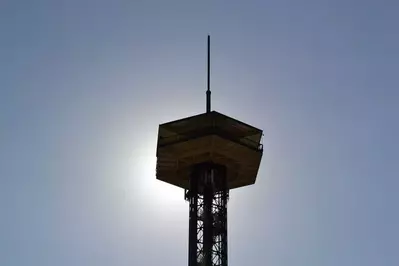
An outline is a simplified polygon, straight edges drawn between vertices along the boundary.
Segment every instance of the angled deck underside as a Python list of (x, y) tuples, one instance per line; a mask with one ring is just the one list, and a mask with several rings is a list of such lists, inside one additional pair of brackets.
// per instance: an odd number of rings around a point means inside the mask
[(237, 188), (255, 183), (256, 178), (262, 155), (262, 146), (259, 144), (262, 136), (262, 131), (258, 129), (214, 111), (214, 112), (207, 113), (159, 125), (159, 131), (157, 153), (157, 161), (156, 174), (158, 179), (185, 189), (189, 189), (189, 178), (193, 165), (204, 162), (213, 162), (227, 167), (227, 177), (228, 189)]

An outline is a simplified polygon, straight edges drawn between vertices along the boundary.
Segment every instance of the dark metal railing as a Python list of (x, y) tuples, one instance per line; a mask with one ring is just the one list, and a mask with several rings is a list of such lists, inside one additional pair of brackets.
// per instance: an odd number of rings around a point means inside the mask
[(242, 145), (253, 150), (259, 151), (263, 151), (263, 144), (252, 140), (246, 137), (243, 138), (235, 137), (230, 134), (224, 130), (215, 126), (211, 126), (200, 130), (195, 130), (164, 138), (160, 137), (158, 146), (162, 147), (174, 144), (185, 141), (187, 141), (206, 136), (211, 135), (217, 135), (223, 138)]

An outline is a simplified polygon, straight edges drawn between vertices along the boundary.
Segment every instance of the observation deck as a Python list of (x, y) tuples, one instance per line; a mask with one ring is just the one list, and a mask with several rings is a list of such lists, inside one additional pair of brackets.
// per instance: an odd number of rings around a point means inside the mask
[(212, 163), (224, 166), (226, 170), (227, 189), (232, 189), (250, 185), (255, 183), (263, 152), (263, 147), (261, 143), (262, 134), (262, 130), (249, 125), (215, 111), (212, 111), (159, 125), (157, 148), (156, 178), (160, 180), (185, 189), (189, 189), (189, 181), (194, 166), (203, 163)]

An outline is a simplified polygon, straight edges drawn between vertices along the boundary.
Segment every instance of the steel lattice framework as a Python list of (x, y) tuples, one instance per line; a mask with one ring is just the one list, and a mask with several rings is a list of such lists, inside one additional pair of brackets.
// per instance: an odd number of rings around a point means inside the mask
[(190, 188), (185, 194), (185, 198), (190, 203), (189, 212), (189, 266), (227, 266), (227, 205), (229, 192), (226, 185), (225, 169), (222, 166), (209, 163), (201, 164), (196, 166), (190, 179)]

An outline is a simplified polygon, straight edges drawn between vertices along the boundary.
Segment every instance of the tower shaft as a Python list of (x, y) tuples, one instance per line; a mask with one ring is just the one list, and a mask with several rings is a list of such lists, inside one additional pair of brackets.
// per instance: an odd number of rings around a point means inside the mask
[(189, 219), (189, 266), (227, 266), (227, 212), (228, 190), (226, 184), (226, 176), (225, 167), (210, 163), (193, 166), (193, 171), (190, 180), (190, 188), (186, 193), (186, 200), (188, 200), (190, 205)]

